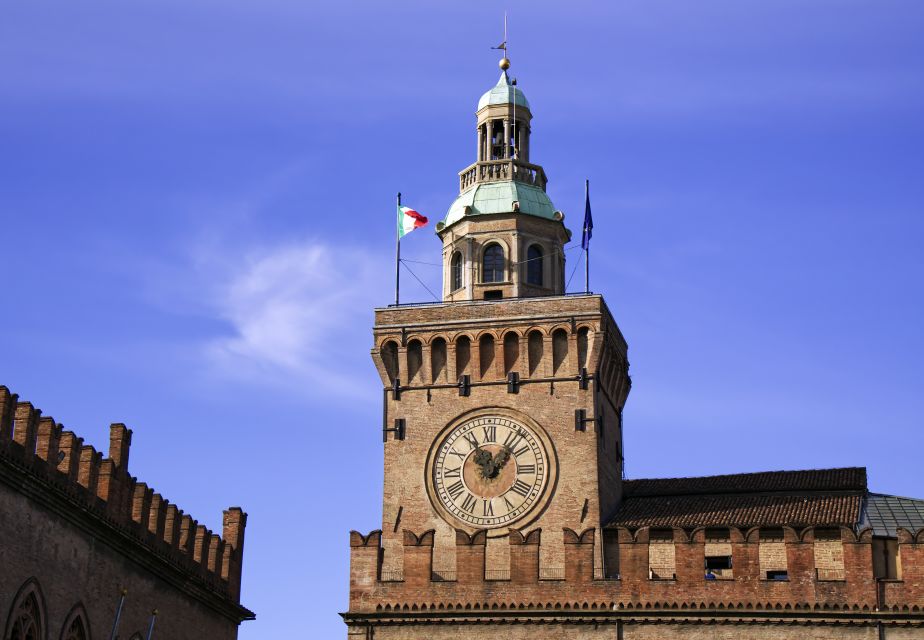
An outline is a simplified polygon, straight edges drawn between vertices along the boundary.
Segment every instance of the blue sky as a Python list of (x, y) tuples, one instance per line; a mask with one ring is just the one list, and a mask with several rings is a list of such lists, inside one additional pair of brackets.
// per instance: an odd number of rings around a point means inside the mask
[[(636, 478), (864, 464), (875, 491), (921, 497), (924, 220), (924, 5), (917, 0), (748, 0), (462, 3), (345, 3), (192, 1), (66, 2), (29, 1), (0, 4), (0, 200), (6, 292), (0, 305), (0, 381), (102, 449), (113, 420), (133, 427), (132, 472), (217, 531), (222, 508), (239, 503), (248, 513), (243, 600), (259, 617), (242, 628), (241, 638), (343, 636), (338, 613), (347, 607), (348, 530), (379, 527), (381, 482), (380, 385), (370, 360), (372, 308), (391, 301), (394, 193), (433, 219), (443, 216), (457, 191), (457, 172), (474, 160), (474, 104), (496, 80), (503, 9), (509, 10), (512, 71), (534, 108), (531, 157), (547, 169), (550, 196), (578, 232), (585, 176), (590, 179), (595, 217), (593, 289), (603, 293), (629, 342), (634, 386), (626, 410), (627, 473)], [(426, 230), (410, 235), (402, 250), (411, 259), (438, 263), (439, 242)], [(430, 288), (439, 291), (439, 268), (413, 265)], [(427, 292), (405, 276), (404, 299), (428, 300)]]

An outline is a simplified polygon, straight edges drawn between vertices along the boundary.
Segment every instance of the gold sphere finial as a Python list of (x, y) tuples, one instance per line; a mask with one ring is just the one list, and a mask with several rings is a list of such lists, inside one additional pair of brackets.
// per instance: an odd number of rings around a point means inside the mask
[(506, 57), (505, 57), (500, 60), (499, 65), (501, 69), (506, 71), (510, 66), (510, 60)]

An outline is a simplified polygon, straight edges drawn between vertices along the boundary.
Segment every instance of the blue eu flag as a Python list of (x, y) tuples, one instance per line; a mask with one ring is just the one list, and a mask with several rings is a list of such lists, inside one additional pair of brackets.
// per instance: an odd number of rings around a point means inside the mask
[(593, 222), (589, 197), (589, 181), (587, 181), (585, 185), (585, 215), (584, 219), (581, 245), (583, 249), (588, 250), (592, 234), (593, 226)]

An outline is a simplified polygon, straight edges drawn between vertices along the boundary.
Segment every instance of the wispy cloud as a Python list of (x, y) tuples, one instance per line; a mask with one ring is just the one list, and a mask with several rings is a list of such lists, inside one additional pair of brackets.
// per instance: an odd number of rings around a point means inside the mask
[(201, 347), (212, 374), (265, 382), (320, 385), (325, 391), (341, 388), (353, 354), (362, 353), (354, 348), (345, 353), (344, 345), (362, 343), (371, 322), (369, 311), (387, 284), (379, 262), (361, 250), (340, 245), (334, 246), (318, 240), (306, 240), (253, 251), (234, 266), (218, 265), (208, 256), (200, 256), (200, 262), (208, 276), (205, 280), (207, 311), (227, 324), (228, 333), (206, 340)]

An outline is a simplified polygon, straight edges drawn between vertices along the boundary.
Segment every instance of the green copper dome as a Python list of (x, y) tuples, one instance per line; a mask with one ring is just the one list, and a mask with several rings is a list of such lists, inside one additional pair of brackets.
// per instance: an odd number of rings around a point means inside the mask
[(443, 222), (446, 227), (467, 216), (513, 212), (513, 202), (519, 202), (518, 213), (537, 216), (551, 220), (555, 219), (555, 209), (547, 194), (540, 188), (514, 181), (501, 181), (478, 184), (461, 193), (452, 204)]
[(512, 84), (505, 70), (501, 74), (499, 81), (494, 87), (482, 95), (478, 103), (478, 111), (489, 105), (510, 104), (514, 104), (530, 109), (529, 104), (523, 92)]

